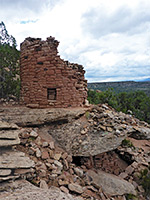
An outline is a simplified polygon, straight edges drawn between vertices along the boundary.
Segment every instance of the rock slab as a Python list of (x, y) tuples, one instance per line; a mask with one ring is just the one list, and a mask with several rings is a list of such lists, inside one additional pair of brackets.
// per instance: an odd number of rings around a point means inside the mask
[(25, 156), (26, 155), (22, 152), (19, 152), (11, 150), (4, 152), (0, 154), (0, 168), (3, 169), (12, 169), (25, 168), (29, 168), (34, 167), (34, 161), (30, 160), (30, 158)]
[[(4, 183), (2, 186), (0, 184), (0, 190), (6, 191), (0, 193), (0, 199), (3, 200), (24, 200), (45, 200), (56, 200), (54, 199), (61, 200), (79, 200), (79, 198), (77, 197), (73, 197), (72, 195), (63, 193), (60, 189), (55, 187), (51, 187), (50, 189), (42, 189), (35, 186), (25, 180), (19, 180), (8, 184), (7, 182), (6, 186)], [(8, 192), (7, 189), (7, 188), (10, 188)], [(13, 188), (13, 191), (11, 191), (11, 188)], [(81, 197), (80, 200), (82, 199)]]
[(101, 187), (105, 193), (110, 195), (113, 196), (119, 195), (130, 194), (136, 195), (136, 192), (134, 186), (130, 183), (114, 175), (106, 173), (102, 171), (98, 171), (98, 173), (93, 172), (95, 171), (89, 170), (87, 173), (87, 174), (91, 179), (92, 184), (99, 188)]
[(16, 124), (4, 122), (5, 121), (0, 121), (0, 147), (6, 147), (16, 145), (20, 143), (19, 134), (18, 126)]

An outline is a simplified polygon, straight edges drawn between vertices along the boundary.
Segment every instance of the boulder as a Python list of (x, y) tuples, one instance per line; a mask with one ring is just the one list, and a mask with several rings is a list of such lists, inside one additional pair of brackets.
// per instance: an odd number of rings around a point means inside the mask
[(132, 137), (139, 140), (146, 140), (144, 139), (149, 140), (150, 140), (150, 128), (144, 127), (134, 127), (134, 131), (131, 133), (130, 137)]
[(91, 179), (91, 183), (98, 188), (102, 188), (105, 193), (110, 195), (113, 196), (119, 195), (130, 194), (136, 195), (136, 191), (133, 185), (125, 180), (121, 178), (111, 174), (106, 173), (102, 171), (98, 171), (98, 173), (95, 172), (91, 170), (90, 169), (87, 173), (87, 174), (90, 178)]
[(83, 188), (79, 185), (75, 183), (70, 183), (68, 186), (69, 190), (76, 193), (81, 194), (84, 192)]
[(41, 180), (40, 183), (40, 188), (44, 189), (48, 189), (48, 186), (45, 180)]

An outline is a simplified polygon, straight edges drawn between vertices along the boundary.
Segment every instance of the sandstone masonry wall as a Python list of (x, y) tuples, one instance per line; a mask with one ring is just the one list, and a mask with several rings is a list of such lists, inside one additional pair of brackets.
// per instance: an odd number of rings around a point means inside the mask
[(43, 41), (39, 38), (28, 38), (24, 39), (26, 40), (21, 44), (21, 66), (20, 70), (21, 82), (21, 102), (26, 105), (30, 107), (37, 107), (41, 108), (48, 107), (72, 107), (83, 106), (87, 97), (87, 82), (84, 78), (84, 72), (82, 65), (74, 64), (64, 60), (59, 57), (57, 49), (59, 42), (52, 37), (47, 38), (47, 40)]

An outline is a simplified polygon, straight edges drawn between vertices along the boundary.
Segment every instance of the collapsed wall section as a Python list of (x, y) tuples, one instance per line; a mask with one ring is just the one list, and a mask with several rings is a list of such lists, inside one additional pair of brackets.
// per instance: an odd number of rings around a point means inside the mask
[(28, 38), (24, 39), (26, 40), (21, 44), (21, 65), (20, 69), (21, 85), (21, 99), (20, 97), (21, 102), (27, 106), (32, 107), (37, 107), (41, 108), (48, 107), (74, 107), (83, 106), (87, 97), (87, 82), (84, 78), (84, 72), (82, 65), (74, 64), (64, 60), (59, 57), (57, 49), (59, 42), (52, 37), (47, 38), (47, 40), (43, 41), (39, 38)]

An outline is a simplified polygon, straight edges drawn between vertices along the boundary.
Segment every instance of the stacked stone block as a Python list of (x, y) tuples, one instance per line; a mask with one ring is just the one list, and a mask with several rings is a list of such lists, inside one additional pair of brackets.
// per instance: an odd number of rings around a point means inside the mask
[(5, 121), (0, 121), (0, 184), (4, 181), (13, 179), (13, 180), (20, 177), (25, 177), (35, 171), (34, 170), (33, 168), (34, 166), (34, 161), (30, 160), (30, 158), (25, 156), (25, 153), (15, 150), (14, 145), (16, 145), (20, 144), (19, 133), (20, 132), (19, 128), (16, 124), (4, 122)]
[(26, 38), (24, 42), (21, 45), (21, 67), (20, 71), (21, 79), (21, 102), (31, 107), (37, 107), (41, 108), (50, 107), (74, 107), (83, 106), (87, 97), (87, 82), (84, 78), (84, 71), (82, 66), (77, 64), (73, 64), (60, 58), (57, 49), (59, 42), (52, 37), (48, 37), (46, 41), (42, 41), (41, 39), (37, 38)]

